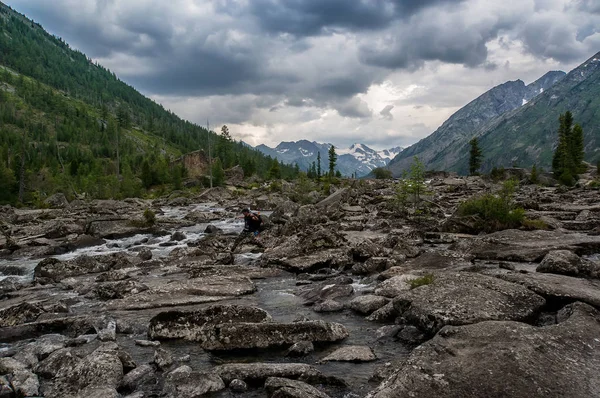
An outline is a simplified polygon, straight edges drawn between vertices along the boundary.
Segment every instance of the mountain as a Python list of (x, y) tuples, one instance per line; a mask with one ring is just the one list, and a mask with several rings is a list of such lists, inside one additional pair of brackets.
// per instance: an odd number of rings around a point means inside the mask
[[(261, 153), (240, 143), (227, 141), (219, 135), (184, 120), (143, 95), (119, 79), (115, 74), (90, 60), (85, 54), (74, 50), (61, 39), (49, 34), (39, 25), (0, 2), (0, 160), (0, 202), (16, 203), (17, 196), (27, 202), (37, 202), (56, 192), (63, 192), (69, 196), (85, 193), (91, 197), (104, 198), (138, 196), (153, 185), (180, 184), (183, 170), (174, 166), (174, 160), (186, 153), (200, 149), (206, 150), (210, 139), (215, 163), (227, 168), (239, 163), (247, 174), (256, 173), (264, 177), (272, 164), (272, 160)], [(283, 167), (282, 174), (287, 177), (294, 173), (293, 167)]]
[[(363, 176), (369, 174), (374, 168), (381, 167), (385, 167), (394, 156), (400, 152), (402, 148), (398, 147), (377, 151), (363, 144), (356, 143), (346, 149), (336, 148), (337, 157), (336, 168), (345, 176)], [(260, 145), (255, 148), (266, 155), (270, 156), (288, 164), (298, 164), (301, 170), (308, 170), (311, 166), (313, 162), (317, 162), (318, 153), (321, 152), (321, 166), (322, 170), (328, 169), (328, 151), (332, 144), (323, 144), (306, 140), (292, 142), (282, 142), (275, 148), (271, 148), (265, 145)]]
[[(427, 169), (440, 170), (452, 170), (466, 173), (464, 159), (468, 164), (468, 151), (463, 151), (469, 142), (486, 124), (502, 115), (509, 113), (526, 105), (564, 78), (565, 72), (555, 71), (546, 74), (531, 84), (527, 85), (521, 80), (507, 82), (491, 89), (456, 112), (432, 134), (413, 145), (405, 149), (393, 159), (388, 166), (394, 175), (399, 176), (409, 167), (416, 155), (424, 164)], [(483, 156), (489, 160), (485, 151)]]

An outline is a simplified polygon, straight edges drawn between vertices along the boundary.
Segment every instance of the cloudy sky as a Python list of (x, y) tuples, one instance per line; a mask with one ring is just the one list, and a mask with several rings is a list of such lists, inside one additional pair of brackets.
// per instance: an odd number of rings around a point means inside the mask
[(570, 70), (600, 50), (600, 0), (197, 0), (2, 0), (116, 73), (119, 77), (184, 118), (204, 125), (207, 117), (216, 130), (227, 123), (233, 136), (254, 145), (262, 143), (273, 146), (284, 140), (309, 139), (345, 147), (354, 142), (361, 142), (378, 149), (400, 145), (407, 146), (430, 134), (455, 111), (495, 85), (518, 78), (529, 84), (549, 70)]

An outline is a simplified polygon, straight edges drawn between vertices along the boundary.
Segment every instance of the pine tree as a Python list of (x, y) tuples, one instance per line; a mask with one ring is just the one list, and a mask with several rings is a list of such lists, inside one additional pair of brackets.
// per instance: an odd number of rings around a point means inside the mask
[(321, 154), (319, 150), (317, 157), (317, 178), (320, 178), (321, 176)]
[(335, 147), (332, 145), (329, 150), (328, 152), (329, 156), (329, 174), (330, 178), (334, 176), (336, 163), (337, 157), (337, 155), (335, 151)]
[(212, 171), (213, 185), (216, 186), (220, 186), (224, 184), (225, 180), (225, 175), (222, 164), (221, 159), (217, 157), (213, 163), (212, 167)]
[(482, 162), (482, 153), (479, 147), (478, 143), (478, 139), (475, 137), (469, 141), (470, 146), (470, 150), (469, 169), (470, 175), (474, 175), (480, 167)]
[(584, 156), (583, 130), (579, 124), (573, 125), (573, 116), (569, 110), (565, 114), (561, 114), (559, 118), (558, 143), (553, 156), (552, 165), (554, 176), (562, 183), (566, 185), (573, 185), (579, 174), (582, 170), (582, 164)]
[(272, 164), (269, 170), (267, 175), (267, 179), (272, 180), (281, 178), (281, 168), (279, 163), (277, 159), (273, 159)]

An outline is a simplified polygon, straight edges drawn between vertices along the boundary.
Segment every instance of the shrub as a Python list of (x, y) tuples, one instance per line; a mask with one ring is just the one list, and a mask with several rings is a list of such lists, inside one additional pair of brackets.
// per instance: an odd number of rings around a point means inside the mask
[(490, 174), (490, 178), (494, 181), (496, 182), (504, 179), (505, 177), (505, 171), (504, 167), (500, 167), (500, 168), (495, 167), (491, 170)]
[(525, 218), (522, 223), (523, 228), (527, 230), (546, 230), (550, 229), (549, 225), (544, 221), (540, 219), (531, 219)]
[(414, 289), (421, 286), (426, 285), (433, 283), (434, 279), (434, 275), (432, 274), (427, 274), (423, 276), (409, 281), (410, 287), (410, 289)]
[(460, 205), (457, 212), (461, 216), (476, 216), (478, 220), (476, 228), (483, 231), (490, 232), (520, 227), (525, 219), (525, 210), (514, 206), (512, 199), (517, 182), (514, 180), (509, 180), (504, 183), (502, 188), (497, 195), (489, 194), (467, 200)]
[(392, 173), (390, 170), (383, 168), (379, 167), (372, 170), (373, 174), (374, 175), (376, 179), (391, 179), (392, 177)]
[(144, 212), (143, 215), (145, 224), (148, 226), (153, 226), (156, 222), (156, 215), (151, 209), (147, 208)]

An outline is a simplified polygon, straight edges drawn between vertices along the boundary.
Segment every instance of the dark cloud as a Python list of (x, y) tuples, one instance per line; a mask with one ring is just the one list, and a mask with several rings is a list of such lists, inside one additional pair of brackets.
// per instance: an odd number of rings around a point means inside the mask
[(591, 13), (600, 14), (600, 2), (597, 0), (575, 0), (575, 3), (578, 9), (583, 12), (587, 12)]
[(379, 30), (385, 28), (394, 20), (409, 17), (421, 9), (439, 4), (458, 3), (464, 0), (317, 0), (252, 0), (250, 4), (250, 13), (256, 18), (263, 29), (273, 33), (288, 33), (299, 36), (313, 36), (337, 29), (360, 30)]

